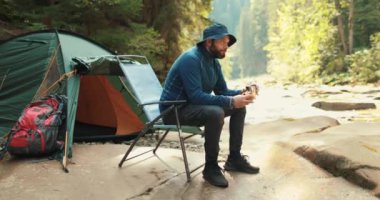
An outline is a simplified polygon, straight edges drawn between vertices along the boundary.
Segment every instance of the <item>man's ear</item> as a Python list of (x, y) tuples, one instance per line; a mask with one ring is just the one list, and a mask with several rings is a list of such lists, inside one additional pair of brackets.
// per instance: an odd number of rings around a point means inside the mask
[(212, 43), (212, 39), (208, 39), (204, 42), (204, 46), (207, 48), (209, 48), (210, 47)]

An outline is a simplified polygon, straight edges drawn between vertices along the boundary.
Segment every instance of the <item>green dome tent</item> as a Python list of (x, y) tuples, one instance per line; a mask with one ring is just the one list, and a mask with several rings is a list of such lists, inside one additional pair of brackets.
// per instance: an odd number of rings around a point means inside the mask
[[(123, 74), (121, 70), (103, 67), (94, 71), (90, 69), (84, 74), (76, 73), (74, 58), (79, 57), (91, 57), (113, 55), (111, 51), (91, 40), (77, 34), (65, 31), (55, 30), (47, 30), (24, 34), (0, 43), (0, 137), (6, 135), (17, 120), (25, 106), (33, 100), (54, 93), (64, 94), (68, 96), (66, 125), (68, 136), (69, 157), (71, 157), (71, 149), (75, 132), (74, 128), (76, 122), (103, 127), (113, 128), (115, 136), (130, 136), (143, 128), (142, 116), (137, 116), (137, 110), (136, 101), (131, 97), (122, 81)], [(100, 136), (90, 134), (90, 138)]]

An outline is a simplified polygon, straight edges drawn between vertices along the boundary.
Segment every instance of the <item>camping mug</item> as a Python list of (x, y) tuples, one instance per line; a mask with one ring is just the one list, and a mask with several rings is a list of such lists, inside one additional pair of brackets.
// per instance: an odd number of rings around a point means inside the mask
[(248, 92), (250, 94), (254, 94), (252, 95), (257, 96), (258, 94), (258, 86), (255, 84), (251, 84), (247, 85), (243, 91), (244, 92)]

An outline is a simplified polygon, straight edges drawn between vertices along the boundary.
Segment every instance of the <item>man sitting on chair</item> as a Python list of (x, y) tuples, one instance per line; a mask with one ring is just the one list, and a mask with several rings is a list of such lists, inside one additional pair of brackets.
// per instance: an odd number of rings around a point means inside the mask
[[(218, 59), (223, 59), (228, 48), (236, 42), (236, 38), (232, 35), (228, 33), (226, 26), (216, 23), (206, 28), (203, 33), (203, 39), (190, 49), (180, 55), (176, 60), (171, 68), (165, 81), (164, 87), (160, 101), (183, 100), (188, 101), (184, 106), (179, 109), (179, 118), (181, 125), (204, 126), (205, 130), (204, 136), (205, 140), (204, 146), (205, 150), (205, 166), (203, 172), (203, 178), (211, 184), (220, 187), (228, 187), (228, 182), (222, 173), (217, 161), (219, 152), (219, 141), (225, 117), (230, 116), (230, 133), (229, 148), (230, 152), (227, 160), (224, 166), (225, 170), (232, 171), (237, 171), (251, 174), (255, 174), (259, 172), (259, 168), (250, 165), (245, 156), (241, 155), (240, 151), (242, 144), (244, 123), (246, 112), (245, 106), (253, 102), (255, 95), (238, 90), (234, 90), (228, 89)], [(163, 118), (164, 124), (176, 124), (175, 112), (173, 112)], [(160, 107), (161, 112), (169, 107), (161, 104)]]

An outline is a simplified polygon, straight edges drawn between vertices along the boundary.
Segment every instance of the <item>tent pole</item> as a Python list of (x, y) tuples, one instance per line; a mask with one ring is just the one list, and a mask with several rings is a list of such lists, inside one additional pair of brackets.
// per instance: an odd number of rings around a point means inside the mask
[(65, 141), (65, 143), (64, 156), (62, 161), (63, 169), (67, 174), (69, 172), (67, 168), (68, 151), (68, 131), (66, 130)]

